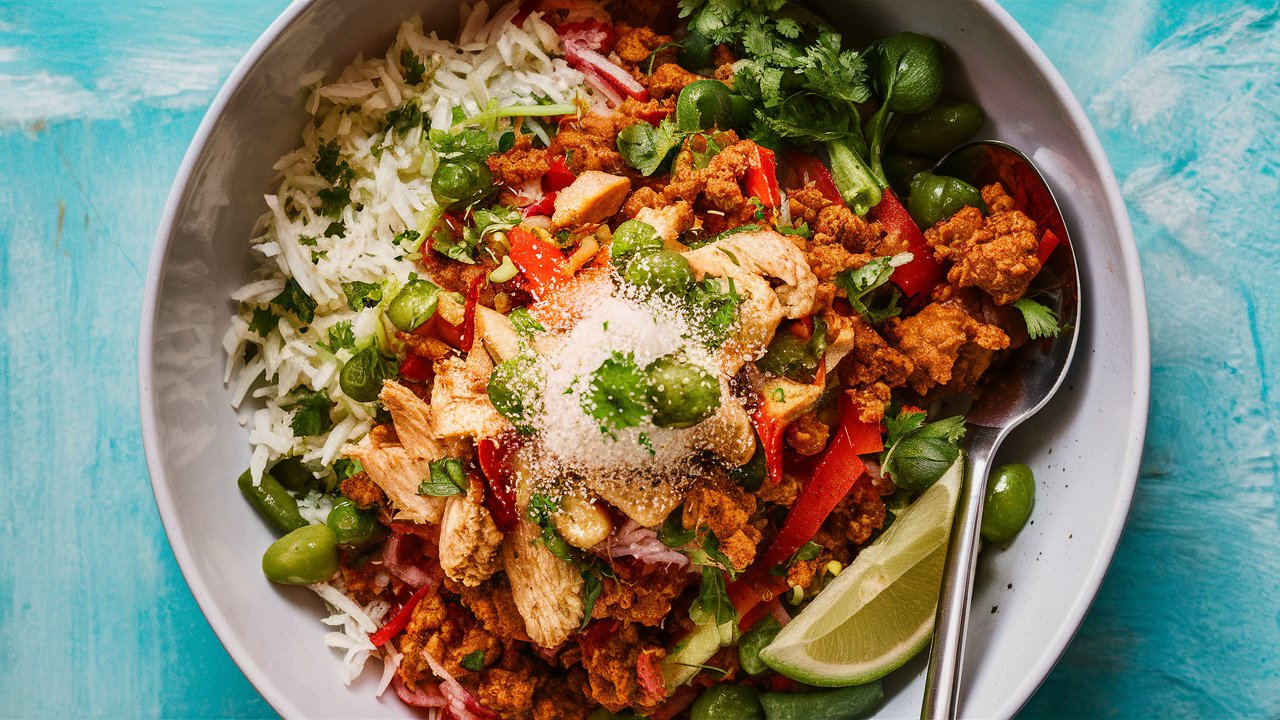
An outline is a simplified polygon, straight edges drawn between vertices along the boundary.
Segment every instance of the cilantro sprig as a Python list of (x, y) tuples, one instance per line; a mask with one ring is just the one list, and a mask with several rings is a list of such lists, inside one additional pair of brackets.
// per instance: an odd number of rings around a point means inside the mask
[(927, 416), (924, 412), (900, 408), (895, 412), (885, 414), (886, 438), (886, 449), (881, 456), (882, 473), (890, 476), (896, 486), (913, 491), (922, 491), (938, 480), (958, 458), (960, 452), (959, 443), (965, 433), (965, 419), (961, 416), (953, 416), (930, 423), (925, 422)]

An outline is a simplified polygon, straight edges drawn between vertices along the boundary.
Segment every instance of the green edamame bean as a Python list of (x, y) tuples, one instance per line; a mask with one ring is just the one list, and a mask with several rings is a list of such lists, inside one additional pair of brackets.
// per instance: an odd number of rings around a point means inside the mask
[(747, 490), (754, 492), (762, 486), (766, 476), (765, 456), (762, 447), (757, 443), (756, 451), (747, 463), (739, 467), (728, 468), (726, 472), (729, 478), (741, 485)]
[(918, 174), (911, 180), (908, 204), (908, 211), (919, 226), (923, 229), (929, 228), (941, 220), (947, 219), (966, 206), (972, 206), (985, 211), (985, 204), (978, 189), (957, 178), (923, 172)]
[(432, 177), (431, 190), (438, 204), (447, 209), (456, 209), (469, 205), (482, 198), (492, 188), (492, 175), (486, 163), (472, 159), (442, 162), (436, 169)]
[(1035, 482), (1032, 470), (1026, 464), (1006, 464), (996, 469), (989, 480), (984, 502), (981, 529), (982, 537), (988, 541), (1000, 543), (1012, 540), (1027, 522), (1034, 506)]
[(380, 527), (373, 513), (359, 510), (351, 499), (343, 498), (334, 504), (326, 519), (326, 525), (332, 530), (339, 545), (346, 547), (359, 547), (377, 536)]
[(385, 379), (391, 378), (395, 374), (373, 345), (357, 351), (344, 365), (339, 376), (341, 389), (348, 397), (359, 402), (371, 402), (377, 399)]
[(697, 698), (690, 709), (690, 720), (763, 720), (764, 716), (758, 698), (760, 693), (751, 687), (722, 683), (710, 687)]
[(676, 103), (676, 127), (681, 132), (692, 133), (715, 128), (726, 130), (733, 126), (733, 105), (730, 91), (724, 83), (713, 79), (704, 79), (692, 82), (681, 90)]
[(613, 232), (610, 247), (610, 257), (616, 261), (624, 261), (634, 255), (663, 250), (663, 241), (654, 227), (642, 221), (633, 219), (620, 224), (617, 229)]
[(411, 332), (432, 317), (436, 310), (439, 298), (440, 288), (428, 280), (417, 278), (407, 283), (392, 300), (387, 309), (387, 317), (397, 329), (403, 332)]
[(771, 643), (780, 631), (782, 627), (778, 620), (770, 616), (766, 616), (755, 624), (752, 628), (742, 635), (738, 645), (740, 665), (744, 671), (751, 675), (760, 675), (769, 669), (760, 656), (760, 651)]
[(985, 121), (983, 110), (970, 103), (957, 101), (939, 101), (932, 107), (918, 114), (902, 118), (889, 143), (890, 148), (899, 152), (938, 158), (971, 138), (982, 126)]
[(313, 474), (303, 465), (300, 456), (290, 456), (281, 459), (271, 467), (270, 472), (284, 488), (292, 492), (302, 492), (315, 481)]
[(291, 532), (274, 542), (266, 551), (262, 560), (262, 570), (268, 579), (277, 583), (299, 585), (312, 584), (326, 580), (339, 570), (336, 538), (333, 531), (325, 525), (306, 525)]
[(264, 473), (259, 484), (254, 485), (250, 471), (246, 470), (239, 478), (237, 483), (241, 492), (253, 507), (269, 522), (280, 531), (287, 533), (308, 524), (301, 516), (297, 503), (293, 497), (270, 473)]
[(882, 39), (876, 43), (876, 78), (882, 94), (893, 88), (886, 103), (892, 112), (909, 114), (922, 112), (934, 104), (941, 93), (944, 75), (941, 43), (933, 38), (915, 33), (905, 32)]
[(678, 253), (667, 251), (658, 251), (638, 254), (629, 261), (623, 274), (625, 280), (634, 285), (656, 292), (666, 292), (682, 298), (694, 281), (694, 276), (687, 260)]
[(667, 356), (654, 361), (645, 370), (648, 381), (648, 395), (653, 411), (653, 423), (659, 427), (678, 428), (688, 428), (711, 417), (719, 407), (721, 400), (719, 383), (707, 372), (693, 365)]
[(902, 197), (907, 197), (910, 193), (910, 180), (919, 173), (930, 170), (934, 164), (933, 160), (920, 156), (886, 152), (881, 158), (883, 170), (893, 189)]
[(862, 716), (876, 706), (884, 697), (881, 684), (878, 680), (871, 683), (831, 691), (808, 693), (761, 693), (759, 698), (767, 720), (846, 720)]

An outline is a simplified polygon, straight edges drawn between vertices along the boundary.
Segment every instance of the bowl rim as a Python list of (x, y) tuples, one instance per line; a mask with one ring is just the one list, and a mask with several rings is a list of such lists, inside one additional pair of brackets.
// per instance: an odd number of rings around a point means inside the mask
[[(239, 641), (233, 624), (211, 601), (212, 594), (204, 578), (195, 568), (192, 550), (178, 532), (176, 507), (160, 451), (156, 402), (153, 391), (154, 337), (161, 272), (197, 165), (229, 101), (269, 48), (318, 0), (296, 0), (288, 5), (251, 45), (219, 89), (203, 117), (185, 153), (164, 206), (150, 258), (142, 306), (138, 348), (138, 394), (144, 451), (153, 493), (169, 545), (195, 601), (220, 642), (242, 673), (276, 712), (285, 717), (303, 717), (293, 701), (278, 690), (274, 680)], [(1034, 40), (996, 0), (971, 0), (1017, 44), (1049, 84), (1053, 95), (1067, 111), (1069, 121), (1079, 134), (1091, 165), (1100, 172), (1105, 205), (1117, 233), (1124, 281), (1131, 287), (1129, 312), (1133, 322), (1133, 415), (1127, 434), (1130, 439), (1119, 476), (1122, 491), (1107, 519), (1094, 561), (1085, 571), (1082, 586), (1089, 590), (1072, 606), (1048, 645), (1054, 649), (1026, 671), (1004, 708), (1010, 718), (1026, 705), (1066, 650), (1096, 598), (1122, 536), (1136, 488), (1145, 439), (1150, 397), (1150, 341), (1145, 289), (1136, 242), (1119, 185), (1094, 128), (1071, 89)]]

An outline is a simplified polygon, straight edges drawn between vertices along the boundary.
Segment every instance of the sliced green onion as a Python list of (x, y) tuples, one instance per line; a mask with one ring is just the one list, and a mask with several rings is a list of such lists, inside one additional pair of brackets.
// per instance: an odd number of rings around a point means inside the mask
[(502, 283), (510, 280), (518, 274), (518, 269), (514, 264), (509, 256), (505, 256), (500, 265), (488, 274), (489, 281), (496, 283)]

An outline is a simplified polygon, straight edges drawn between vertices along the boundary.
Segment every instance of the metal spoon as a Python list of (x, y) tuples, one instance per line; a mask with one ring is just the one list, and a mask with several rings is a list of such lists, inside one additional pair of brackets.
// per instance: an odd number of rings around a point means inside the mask
[(1029, 342), (1010, 356), (1006, 372), (994, 374), (991, 381), (977, 388), (968, 415), (967, 441), (970, 466), (953, 525), (940, 592), (921, 717), (930, 720), (951, 719), (957, 715), (966, 631), (977, 558), (980, 523), (988, 476), (997, 450), (1010, 431), (1044, 406), (1061, 385), (1073, 356), (1079, 333), (1080, 300), (1078, 268), (1061, 213), (1042, 175), (1025, 155), (1009, 145), (994, 141), (979, 141), (959, 147), (936, 164), (935, 173), (961, 178), (979, 187), (992, 182), (1001, 181), (1019, 208), (1036, 221), (1039, 228), (1053, 231), (1061, 241), (1033, 284), (1058, 295), (1058, 316), (1066, 328), (1057, 338)]

